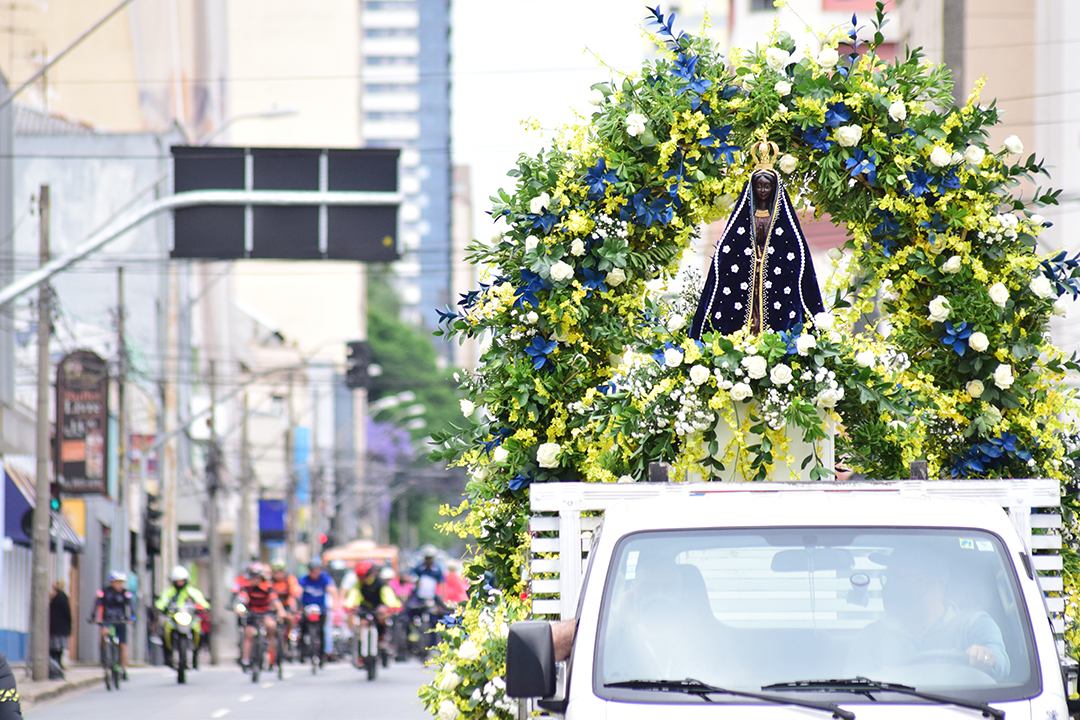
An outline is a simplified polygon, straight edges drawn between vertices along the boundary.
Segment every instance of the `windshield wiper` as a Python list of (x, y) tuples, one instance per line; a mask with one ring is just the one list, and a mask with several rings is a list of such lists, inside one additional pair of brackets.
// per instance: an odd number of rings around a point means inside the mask
[(831, 713), (833, 717), (845, 720), (855, 720), (855, 713), (839, 708), (835, 703), (822, 703), (805, 700), (786, 698), (768, 694), (735, 690), (709, 685), (691, 678), (683, 680), (631, 680), (605, 684), (604, 688), (618, 688), (675, 692), (698, 695), (709, 702), (713, 702), (707, 696), (711, 694), (721, 694), (756, 699), (772, 703), (816, 709)]
[(944, 695), (919, 691), (913, 687), (900, 684), (876, 681), (863, 677), (856, 677), (847, 679), (785, 682), (763, 686), (761, 690), (782, 691), (848, 692), (866, 695), (872, 699), (871, 692), (891, 692), (911, 696), (941, 704), (948, 704), (980, 711), (984, 717), (989, 717), (995, 720), (1005, 720), (1005, 711), (992, 707), (987, 703), (982, 703)]

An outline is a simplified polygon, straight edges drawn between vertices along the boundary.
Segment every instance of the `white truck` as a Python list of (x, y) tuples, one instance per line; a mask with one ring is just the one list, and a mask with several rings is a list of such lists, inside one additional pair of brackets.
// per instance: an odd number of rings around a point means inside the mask
[(1075, 682), (1074, 663), (1063, 662), (1059, 490), (1054, 480), (912, 481), (853, 483), (723, 483), (555, 484), (531, 486), (533, 615), (562, 621), (558, 635), (577, 624), (569, 657), (557, 663), (551, 621), (534, 620), (512, 624), (507, 649), (507, 693), (566, 719), (734, 717), (752, 719), (832, 717), (848, 719), (985, 717), (1033, 720), (1063, 720), (1077, 707), (1066, 688)]

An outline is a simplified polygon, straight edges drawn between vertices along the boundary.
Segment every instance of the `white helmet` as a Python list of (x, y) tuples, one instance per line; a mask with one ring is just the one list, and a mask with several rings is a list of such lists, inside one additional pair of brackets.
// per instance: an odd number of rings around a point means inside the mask
[(177, 565), (172, 570), (169, 577), (171, 582), (187, 581), (190, 579), (190, 575), (187, 569), (181, 565)]

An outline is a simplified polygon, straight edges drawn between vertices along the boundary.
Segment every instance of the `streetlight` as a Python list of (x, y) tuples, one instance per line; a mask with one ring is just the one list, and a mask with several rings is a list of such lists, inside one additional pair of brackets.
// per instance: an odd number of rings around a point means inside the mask
[(229, 118), (203, 138), (196, 144), (202, 146), (209, 145), (210, 141), (217, 137), (234, 124), (242, 120), (255, 119), (275, 119), (294, 116), (299, 114), (298, 110), (294, 108), (280, 108), (275, 105), (270, 108), (259, 112), (238, 114)]

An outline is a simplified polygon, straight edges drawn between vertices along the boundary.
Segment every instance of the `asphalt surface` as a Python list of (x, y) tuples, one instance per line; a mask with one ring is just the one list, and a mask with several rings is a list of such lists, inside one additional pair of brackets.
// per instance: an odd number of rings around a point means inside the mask
[(175, 672), (163, 667), (134, 668), (119, 692), (107, 692), (103, 685), (40, 704), (26, 712), (26, 717), (35, 720), (114, 720), (120, 718), (135, 720), (304, 720), (311, 718), (362, 717), (366, 720), (431, 720), (417, 697), (417, 689), (431, 676), (417, 661), (381, 666), (376, 681), (368, 682), (365, 674), (344, 662), (330, 663), (314, 677), (307, 665), (286, 665), (284, 680), (277, 680), (276, 673), (264, 674), (257, 685), (233, 663), (189, 673), (187, 685), (177, 685)]

